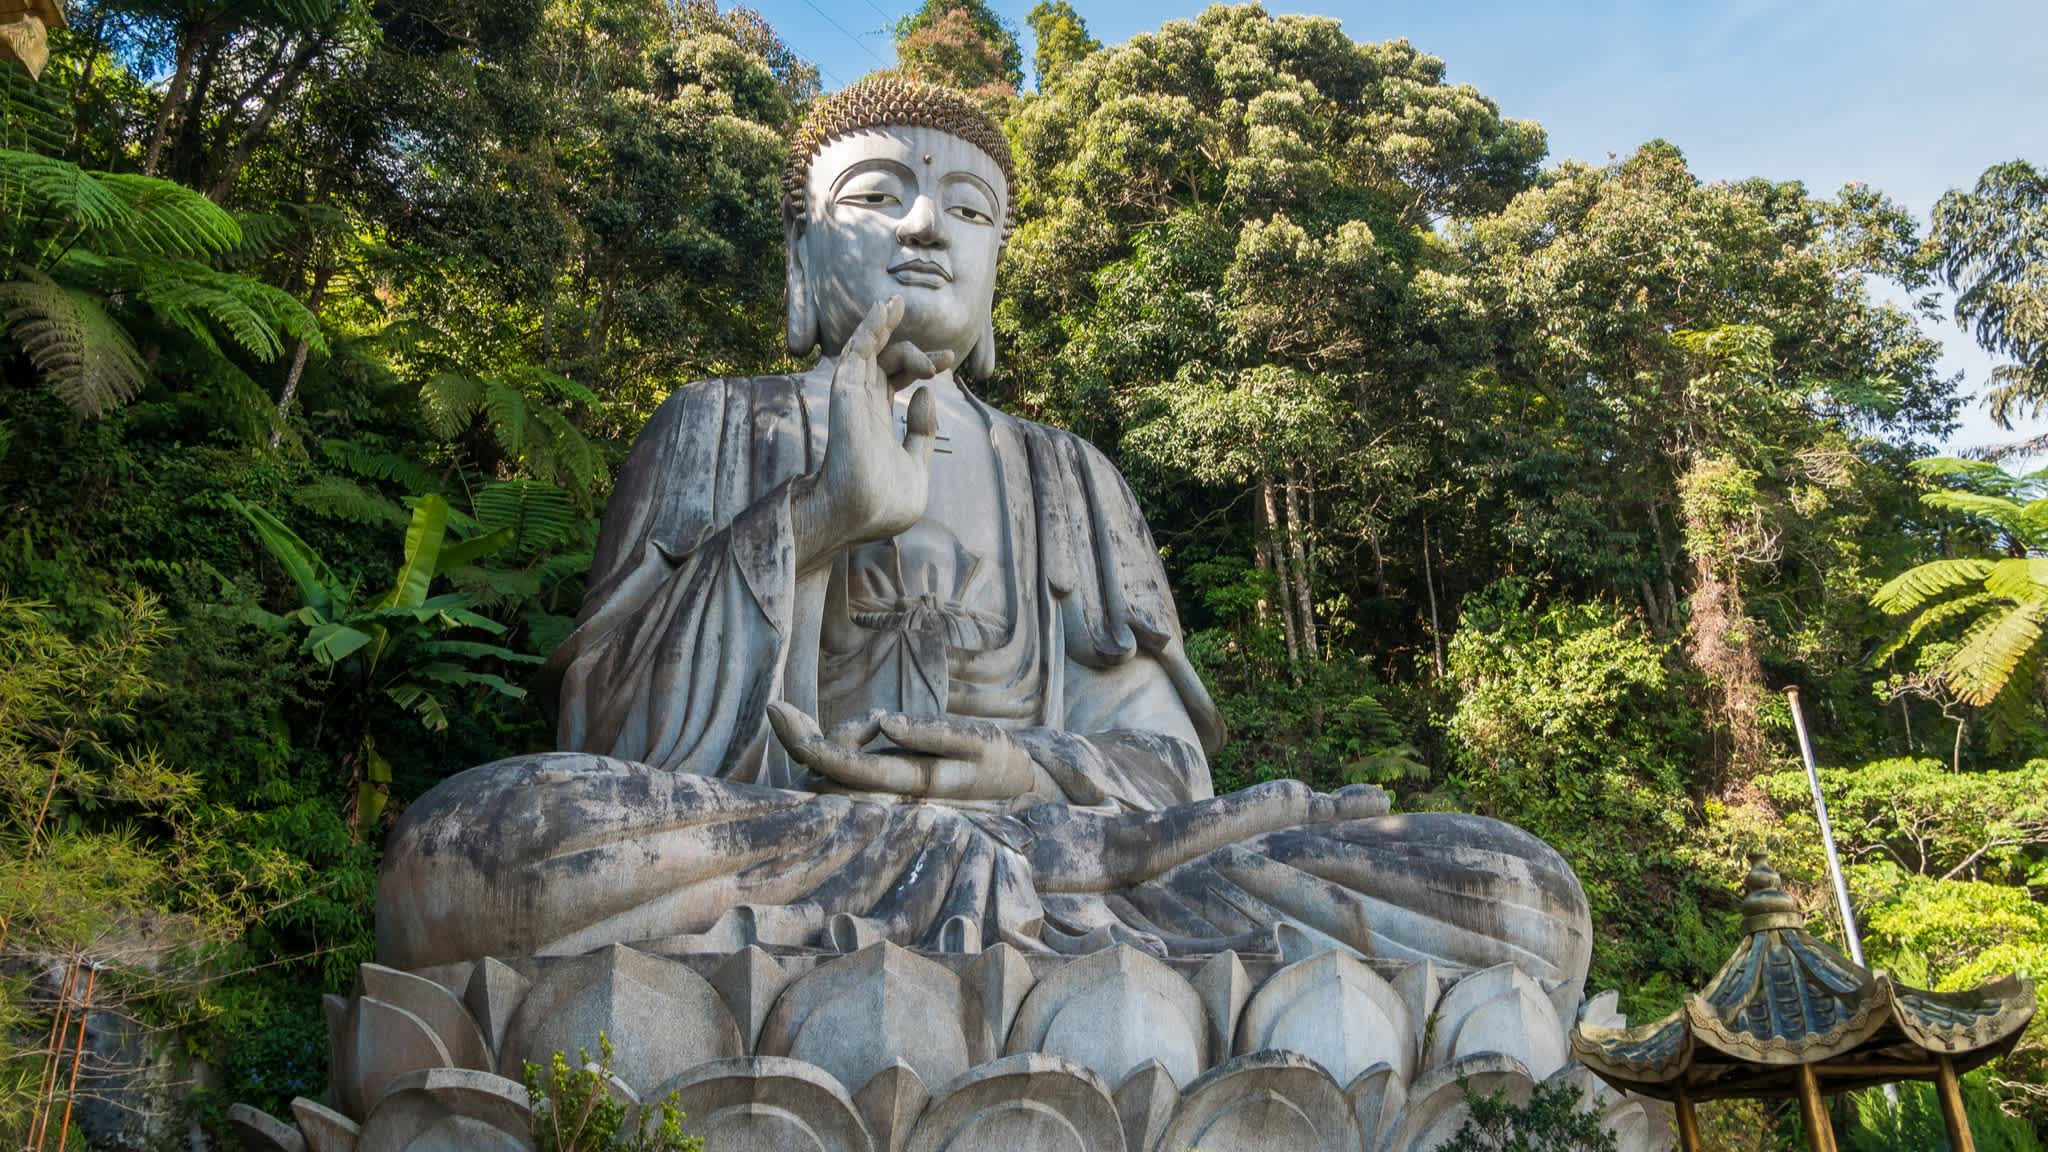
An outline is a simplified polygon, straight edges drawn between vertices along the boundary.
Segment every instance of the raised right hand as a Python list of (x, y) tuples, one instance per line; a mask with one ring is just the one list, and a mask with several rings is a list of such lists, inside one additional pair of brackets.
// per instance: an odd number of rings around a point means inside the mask
[(889, 338), (905, 313), (901, 296), (893, 296), (874, 305), (842, 349), (832, 378), (827, 442), (820, 468), (800, 481), (792, 496), (798, 567), (807, 571), (828, 562), (839, 550), (853, 544), (895, 536), (915, 524), (924, 514), (928, 495), (929, 467), (936, 430), (936, 406), (928, 391), (920, 387), (909, 402), (905, 432), (899, 444), (894, 431), (893, 395), (901, 388), (950, 368), (956, 357), (949, 350), (930, 355), (906, 341), (891, 343)]

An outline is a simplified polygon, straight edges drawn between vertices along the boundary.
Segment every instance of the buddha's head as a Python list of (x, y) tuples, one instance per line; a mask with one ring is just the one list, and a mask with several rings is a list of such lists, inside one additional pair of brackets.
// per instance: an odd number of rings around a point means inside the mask
[(893, 334), (931, 353), (950, 349), (967, 375), (985, 379), (995, 367), (991, 313), (997, 262), (1011, 224), (1011, 158), (1006, 140), (993, 120), (965, 97), (948, 89), (879, 75), (820, 99), (792, 144), (785, 182), (789, 348), (800, 356), (816, 346), (835, 356), (875, 302), (897, 294), (904, 299), (904, 318)]

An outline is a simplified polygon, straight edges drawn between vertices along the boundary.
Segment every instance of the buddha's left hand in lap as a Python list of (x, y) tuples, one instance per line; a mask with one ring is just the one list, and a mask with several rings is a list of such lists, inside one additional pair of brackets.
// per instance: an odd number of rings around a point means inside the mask
[[(827, 735), (813, 718), (793, 706), (780, 702), (768, 706), (770, 726), (793, 760), (823, 777), (839, 790), (957, 803), (1006, 803), (1038, 791), (1042, 776), (1028, 752), (997, 724), (970, 718), (916, 716), (878, 710), (838, 725)], [(867, 750), (877, 736), (886, 738), (895, 747)]]

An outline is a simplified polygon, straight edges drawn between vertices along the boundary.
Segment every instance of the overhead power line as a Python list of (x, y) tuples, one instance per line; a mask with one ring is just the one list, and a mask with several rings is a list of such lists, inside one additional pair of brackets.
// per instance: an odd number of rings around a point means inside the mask
[(832, 17), (813, 0), (804, 0), (804, 3), (835, 29), (852, 41), (879, 64), (886, 68), (890, 63), (884, 60), (858, 36), (848, 30)]

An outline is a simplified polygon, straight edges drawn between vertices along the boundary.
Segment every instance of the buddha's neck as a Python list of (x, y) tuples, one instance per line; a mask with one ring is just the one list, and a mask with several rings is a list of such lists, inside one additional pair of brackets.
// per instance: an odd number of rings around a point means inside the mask
[[(951, 369), (908, 386), (898, 393), (899, 402), (906, 401), (919, 384), (931, 390), (935, 401), (945, 405), (965, 398), (965, 392)], [(821, 354), (816, 364), (806, 375), (816, 377), (829, 382), (836, 366), (836, 357)]]

